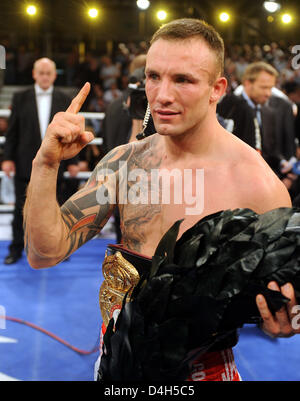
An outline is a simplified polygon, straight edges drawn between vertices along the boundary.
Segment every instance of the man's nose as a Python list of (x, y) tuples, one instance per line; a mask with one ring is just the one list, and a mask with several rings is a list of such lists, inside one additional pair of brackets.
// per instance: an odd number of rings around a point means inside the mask
[(162, 104), (169, 104), (173, 102), (174, 100), (174, 95), (172, 85), (169, 81), (165, 80), (161, 80), (157, 88), (157, 99), (156, 97), (157, 102), (161, 103)]

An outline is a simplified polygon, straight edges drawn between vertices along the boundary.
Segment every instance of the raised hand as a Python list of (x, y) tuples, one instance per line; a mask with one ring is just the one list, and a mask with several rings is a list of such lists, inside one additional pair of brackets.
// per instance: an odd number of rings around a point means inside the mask
[(49, 125), (40, 149), (37, 156), (43, 163), (50, 166), (59, 164), (61, 160), (69, 159), (77, 155), (94, 137), (92, 133), (85, 130), (85, 121), (84, 117), (78, 114), (90, 91), (90, 84), (86, 83), (77, 95), (72, 101), (70, 105), (66, 111), (57, 113)]

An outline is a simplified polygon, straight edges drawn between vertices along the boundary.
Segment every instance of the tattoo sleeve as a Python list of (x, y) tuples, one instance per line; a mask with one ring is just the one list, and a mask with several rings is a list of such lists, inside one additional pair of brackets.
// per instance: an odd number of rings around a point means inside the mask
[(92, 238), (101, 230), (111, 215), (117, 203), (118, 191), (118, 184), (120, 168), (127, 163), (131, 156), (133, 147), (129, 144), (115, 149), (110, 152), (99, 162), (85, 186), (68, 200), (64, 204), (61, 208), (62, 218), (67, 228), (68, 238), (68, 249), (63, 259), (69, 255), (75, 250)]
[[(143, 244), (147, 242), (147, 231), (146, 227), (152, 224), (154, 218), (161, 213), (161, 187), (153, 188), (151, 184), (151, 171), (159, 168), (161, 164), (161, 154), (159, 145), (155, 136), (148, 138), (148, 144), (143, 151), (136, 151), (129, 160), (128, 167), (128, 177), (123, 178), (123, 185), (120, 185), (120, 189), (126, 187), (125, 191), (129, 196), (132, 192), (140, 199), (140, 203), (133, 204), (127, 203), (119, 205), (121, 224), (122, 238), (124, 246), (135, 251), (140, 252)], [(133, 180), (130, 179), (130, 173), (134, 171), (143, 171), (142, 175), (145, 179), (138, 182), (133, 177)], [(153, 193), (158, 197), (158, 202), (151, 201)], [(146, 194), (146, 200), (142, 201), (142, 194)]]

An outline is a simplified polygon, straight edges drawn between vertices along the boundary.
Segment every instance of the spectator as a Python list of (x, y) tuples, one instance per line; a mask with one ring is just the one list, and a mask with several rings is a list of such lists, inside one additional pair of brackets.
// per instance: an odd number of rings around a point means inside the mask
[[(218, 113), (224, 118), (234, 120), (234, 127), (233, 132), (240, 138), (261, 153), (264, 158), (277, 173), (280, 174), (280, 162), (286, 158), (280, 153), (278, 135), (276, 129), (276, 123), (278, 123), (275, 112), (267, 103), (271, 96), (272, 89), (275, 85), (278, 74), (276, 70), (268, 64), (263, 62), (257, 62), (248, 66), (243, 76), (243, 93), (239, 96), (233, 95), (225, 96), (218, 106)], [(285, 164), (282, 164), (282, 172), (284, 172)]]
[[(106, 108), (106, 103), (104, 99), (104, 94), (100, 84), (97, 84), (93, 85), (93, 95), (89, 103), (88, 110), (90, 112), (105, 112)], [(92, 125), (94, 132), (97, 137), (101, 136), (103, 121), (99, 119), (92, 119), (91, 118), (90, 123)]]
[(111, 103), (113, 101), (121, 97), (122, 93), (118, 88), (116, 83), (115, 82), (111, 84), (110, 88), (105, 91), (104, 94), (103, 98), (105, 102), (107, 105)]
[(93, 85), (94, 84), (99, 83), (99, 73), (100, 69), (99, 62), (97, 58), (93, 53), (87, 51), (84, 62), (79, 65), (78, 73), (76, 81), (77, 86), (82, 86), (85, 82), (89, 82)]
[(110, 89), (112, 84), (117, 84), (117, 81), (120, 75), (120, 70), (118, 66), (114, 64), (110, 56), (104, 56), (101, 58), (102, 66), (100, 70), (100, 77), (102, 84), (104, 90)]
[(74, 49), (67, 55), (65, 66), (66, 76), (66, 85), (68, 86), (72, 86), (76, 84), (76, 73), (78, 69), (78, 52), (76, 48), (72, 48)]

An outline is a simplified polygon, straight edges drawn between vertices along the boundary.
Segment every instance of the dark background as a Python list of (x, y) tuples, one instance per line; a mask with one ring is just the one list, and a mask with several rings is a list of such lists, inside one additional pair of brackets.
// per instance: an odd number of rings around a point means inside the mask
[[(1, 0), (0, 9), (0, 39), (9, 38), (10, 42), (15, 46), (25, 45), (30, 48), (39, 48), (41, 52), (46, 53), (70, 51), (76, 43), (84, 42), (87, 49), (105, 51), (117, 42), (124, 41), (137, 41), (148, 40), (161, 23), (155, 18), (155, 11), (162, 8), (168, 11), (168, 20), (183, 17), (191, 17), (202, 18), (216, 27), (227, 42), (236, 43), (262, 44), (272, 41), (282, 42), (284, 45), (297, 44), (299, 40), (300, 1), (294, 0), (283, 0), (279, 2), (283, 5), (280, 12), (275, 15), (272, 23), (267, 21), (268, 14), (263, 7), (263, 1), (253, 0), (224, 1), (198, 0), (152, 0), (149, 9), (142, 13), (137, 7), (135, 0), (104, 0), (93, 2), (81, 0), (42, 0), (33, 2), (39, 9), (39, 14), (33, 18), (28, 17), (25, 12), (26, 4), (32, 3), (18, 0)], [(217, 18), (219, 11), (227, 9), (233, 14), (230, 24), (221, 24)], [(290, 12), (294, 18), (293, 22), (288, 26), (283, 26), (278, 17), (284, 11)], [(91, 20), (87, 17), (86, 9), (95, 5), (100, 11), (99, 19)]]

